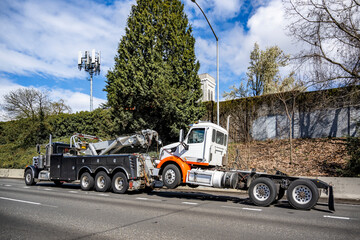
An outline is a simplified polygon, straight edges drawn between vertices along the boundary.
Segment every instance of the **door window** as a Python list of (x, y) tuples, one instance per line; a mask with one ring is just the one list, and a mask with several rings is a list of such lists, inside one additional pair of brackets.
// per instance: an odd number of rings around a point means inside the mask
[(206, 128), (202, 128), (200, 129), (191, 129), (193, 130), (189, 133), (188, 138), (188, 144), (195, 143), (202, 143), (204, 141), (205, 129)]

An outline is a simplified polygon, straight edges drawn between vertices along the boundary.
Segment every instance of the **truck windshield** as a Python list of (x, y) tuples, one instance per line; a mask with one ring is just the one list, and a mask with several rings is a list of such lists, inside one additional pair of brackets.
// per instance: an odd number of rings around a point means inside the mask
[(188, 136), (188, 144), (195, 143), (201, 143), (205, 140), (204, 139), (205, 128), (200, 128), (198, 129), (192, 129)]

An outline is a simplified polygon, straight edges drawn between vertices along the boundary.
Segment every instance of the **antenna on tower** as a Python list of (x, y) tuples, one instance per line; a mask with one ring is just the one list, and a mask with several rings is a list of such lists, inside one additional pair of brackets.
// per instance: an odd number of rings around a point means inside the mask
[(99, 75), (100, 73), (100, 59), (101, 53), (99, 52), (101, 51), (97, 52), (93, 48), (91, 56), (89, 51), (85, 51), (84, 56), (83, 56), (81, 51), (79, 51), (78, 58), (78, 67), (80, 72), (83, 67), (87, 73), (88, 72), (90, 76), (90, 111), (94, 110), (93, 109), (93, 93), (92, 95), (93, 90), (92, 89), (93, 75)]

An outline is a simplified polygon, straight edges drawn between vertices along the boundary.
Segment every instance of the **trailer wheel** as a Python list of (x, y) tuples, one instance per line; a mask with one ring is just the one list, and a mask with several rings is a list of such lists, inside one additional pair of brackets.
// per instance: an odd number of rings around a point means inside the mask
[(104, 192), (108, 190), (110, 190), (109, 189), (111, 185), (111, 180), (110, 178), (105, 172), (101, 171), (97, 173), (95, 179), (95, 187), (96, 191), (100, 192)]
[(308, 210), (315, 206), (319, 198), (319, 193), (317, 188), (315, 184), (312, 182), (308, 180), (304, 179), (298, 179), (291, 183), (288, 189), (287, 190), (287, 198), (291, 206), (297, 209), (304, 210)]
[(261, 177), (256, 179), (250, 184), (249, 191), (249, 195), (250, 199), (255, 205), (260, 206), (268, 206), (275, 201), (276, 197), (276, 191), (277, 189), (275, 183), (270, 179)]
[(164, 184), (167, 188), (172, 189), (176, 188), (180, 183), (181, 179), (180, 171), (174, 164), (170, 164), (166, 166), (162, 174), (162, 179)]
[(114, 193), (118, 193), (122, 194), (126, 192), (128, 190), (129, 186), (129, 184), (127, 178), (125, 174), (121, 172), (117, 172), (113, 177), (112, 182), (112, 188)]
[(29, 170), (26, 170), (25, 175), (25, 184), (28, 185), (34, 185), (36, 184), (34, 178), (33, 174), (31, 169), (27, 169)]
[(91, 190), (94, 186), (95, 180), (94, 182), (94, 178), (89, 174), (91, 173), (85, 172), (81, 175), (80, 180), (81, 189), (84, 191), (88, 191)]

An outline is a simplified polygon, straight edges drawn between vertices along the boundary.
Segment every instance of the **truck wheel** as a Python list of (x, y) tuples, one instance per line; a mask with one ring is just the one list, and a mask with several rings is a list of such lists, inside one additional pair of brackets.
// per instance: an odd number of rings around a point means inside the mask
[(317, 188), (315, 184), (312, 182), (308, 180), (304, 179), (298, 179), (291, 183), (288, 189), (287, 190), (287, 198), (291, 206), (297, 209), (306, 210), (308, 210), (315, 206), (319, 198), (319, 193)]
[(274, 182), (270, 179), (261, 177), (256, 179), (250, 184), (249, 191), (249, 195), (250, 199), (255, 205), (260, 206), (268, 206), (275, 201), (276, 197), (276, 186)]
[(81, 175), (80, 179), (80, 183), (81, 187), (82, 190), (87, 191), (91, 190), (94, 186), (94, 178), (89, 174), (91, 173), (85, 172)]
[(121, 172), (117, 172), (113, 177), (112, 182), (112, 188), (114, 193), (118, 193), (122, 194), (126, 192), (127, 191), (129, 186), (127, 178), (125, 174)]
[(96, 191), (100, 192), (104, 192), (108, 190), (110, 190), (109, 189), (111, 185), (111, 180), (110, 178), (105, 172), (101, 171), (97, 173), (95, 179), (95, 187)]
[(34, 185), (36, 184), (34, 178), (33, 174), (31, 169), (27, 169), (29, 170), (26, 170), (25, 175), (25, 184), (28, 185)]
[(174, 164), (170, 164), (166, 166), (162, 174), (162, 179), (164, 184), (167, 188), (172, 189), (176, 188), (180, 183), (181, 179), (180, 171)]

